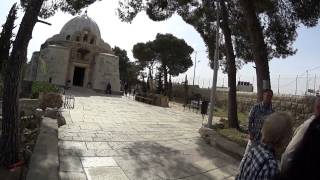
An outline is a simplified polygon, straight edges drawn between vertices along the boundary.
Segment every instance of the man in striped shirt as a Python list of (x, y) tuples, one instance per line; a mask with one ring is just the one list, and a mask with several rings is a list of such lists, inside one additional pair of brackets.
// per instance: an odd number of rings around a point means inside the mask
[(251, 147), (256, 145), (260, 142), (261, 138), (261, 131), (264, 121), (266, 117), (274, 112), (273, 108), (272, 107), (272, 103), (273, 91), (270, 89), (266, 89), (263, 93), (263, 101), (253, 106), (249, 114), (248, 121), (249, 141), (245, 152), (245, 156), (247, 154)]

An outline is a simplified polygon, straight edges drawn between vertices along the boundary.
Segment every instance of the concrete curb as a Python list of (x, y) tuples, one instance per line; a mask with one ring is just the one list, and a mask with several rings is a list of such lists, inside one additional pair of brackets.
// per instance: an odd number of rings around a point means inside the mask
[(203, 127), (202, 126), (199, 130), (199, 132), (201, 136), (204, 140), (207, 143), (219, 149), (225, 153), (233, 157), (238, 160), (241, 160), (245, 151), (245, 147), (241, 146), (238, 144), (227, 139), (219, 134), (214, 130), (209, 128)]
[(40, 131), (33, 153), (30, 160), (29, 169), (26, 179), (29, 180), (59, 180), (58, 171), (59, 164), (58, 155), (58, 127), (57, 120), (46, 117), (44, 117), (41, 124)]
[(73, 123), (70, 113), (70, 111), (68, 110), (62, 110), (60, 113), (62, 118), (64, 121), (64, 125), (67, 124)]

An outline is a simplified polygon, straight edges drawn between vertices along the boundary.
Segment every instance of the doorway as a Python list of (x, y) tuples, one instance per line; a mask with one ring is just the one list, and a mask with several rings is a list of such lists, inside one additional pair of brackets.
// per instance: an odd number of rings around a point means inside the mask
[(75, 67), (74, 69), (73, 84), (74, 86), (78, 86), (83, 87), (85, 74), (85, 68), (81, 67)]

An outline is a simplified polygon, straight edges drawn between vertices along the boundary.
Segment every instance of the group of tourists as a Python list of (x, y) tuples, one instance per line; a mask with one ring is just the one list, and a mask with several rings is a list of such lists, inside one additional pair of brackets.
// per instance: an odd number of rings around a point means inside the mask
[(317, 171), (320, 167), (320, 97), (316, 97), (314, 108), (314, 115), (297, 128), (293, 134), (293, 124), (291, 116), (284, 112), (274, 112), (272, 105), (272, 100), (273, 94), (272, 90), (268, 89), (263, 92), (263, 101), (253, 106), (249, 115), (249, 124), (248, 128), (249, 134), (249, 139), (247, 147), (239, 168), (239, 173), (236, 178), (236, 180), (302, 180), (320, 180), (320, 172)]

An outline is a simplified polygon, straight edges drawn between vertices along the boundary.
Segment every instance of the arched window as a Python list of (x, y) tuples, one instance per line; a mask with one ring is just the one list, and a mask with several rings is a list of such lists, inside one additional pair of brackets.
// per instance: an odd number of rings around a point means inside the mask
[(80, 37), (78, 35), (76, 38), (76, 41), (80, 41)]
[(71, 36), (69, 35), (67, 35), (66, 38), (66, 40), (70, 40)]

